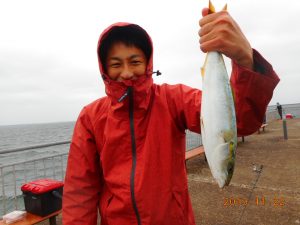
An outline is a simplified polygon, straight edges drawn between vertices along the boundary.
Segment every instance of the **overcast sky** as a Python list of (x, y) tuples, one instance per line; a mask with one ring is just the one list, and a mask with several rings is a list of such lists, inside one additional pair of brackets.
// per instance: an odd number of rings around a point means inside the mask
[[(152, 37), (154, 44), (154, 69), (162, 71), (162, 76), (154, 77), (155, 83), (182, 83), (201, 89), (201, 83), (200, 68), (203, 63), (205, 54), (200, 51), (198, 41), (198, 21), (201, 17), (201, 10), (208, 5), (208, 0), (163, 0), (159, 1), (139, 0), (116, 0), (112, 1), (94, 0), (85, 1), (71, 0), (0, 0), (0, 121), (0, 125), (10, 124), (67, 121), (75, 121), (82, 107), (95, 99), (105, 95), (104, 88), (98, 69), (96, 50), (98, 38), (103, 29), (112, 23), (120, 21), (134, 22), (145, 28)], [(300, 1), (296, 0), (283, 1), (279, 0), (241, 0), (213, 0), (218, 10), (227, 2), (228, 9), (232, 16), (237, 21), (253, 47), (259, 51), (271, 64), (282, 80), (275, 90), (271, 104), (278, 102), (283, 104), (300, 102), (300, 28), (299, 23)]]

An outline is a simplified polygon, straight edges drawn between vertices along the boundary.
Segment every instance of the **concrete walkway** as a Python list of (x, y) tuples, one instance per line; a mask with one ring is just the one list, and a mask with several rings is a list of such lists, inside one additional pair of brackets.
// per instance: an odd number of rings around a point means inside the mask
[(238, 145), (236, 161), (236, 165), (232, 181), (229, 186), (223, 189), (219, 189), (212, 177), (204, 156), (199, 156), (192, 159), (187, 162), (189, 184), (189, 188), (195, 215), (196, 225), (287, 225), (300, 224), (300, 119), (287, 120), (288, 132), (288, 140), (283, 140), (282, 120), (277, 120), (272, 122), (266, 127), (264, 132), (254, 134), (246, 137), (244, 143), (240, 141)]
[[(278, 120), (272, 122), (266, 127), (264, 132), (245, 137), (245, 143), (239, 142), (238, 146), (235, 171), (230, 186), (220, 190), (214, 181), (203, 155), (190, 159), (187, 163), (189, 187), (197, 225), (295, 225), (300, 224), (300, 119), (287, 120), (288, 130), (288, 140), (283, 140), (282, 121)], [(61, 216), (58, 216), (58, 225), (61, 225)], [(40, 224), (49, 224), (47, 222)]]

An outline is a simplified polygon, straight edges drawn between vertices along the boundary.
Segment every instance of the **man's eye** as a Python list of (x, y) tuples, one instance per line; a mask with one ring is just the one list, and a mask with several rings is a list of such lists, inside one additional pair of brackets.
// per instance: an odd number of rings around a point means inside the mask
[(120, 63), (114, 63), (109, 65), (111, 66), (109, 67), (116, 68), (120, 66)]
[(131, 62), (133, 65), (137, 65), (141, 64), (141, 61), (137, 60), (135, 60)]

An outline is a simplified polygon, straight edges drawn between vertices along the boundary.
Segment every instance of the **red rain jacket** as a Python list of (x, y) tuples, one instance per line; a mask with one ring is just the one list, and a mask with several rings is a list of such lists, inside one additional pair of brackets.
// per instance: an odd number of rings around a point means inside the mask
[[(80, 114), (75, 127), (70, 150), (65, 181), (63, 200), (63, 225), (96, 225), (98, 207), (101, 215), (101, 224), (106, 225), (195, 225), (192, 207), (189, 195), (185, 162), (185, 129), (200, 133), (200, 117), (201, 91), (181, 84), (177, 85), (157, 85), (152, 82), (152, 58), (151, 56), (146, 75), (134, 81), (115, 82), (109, 79), (103, 72), (102, 64), (99, 59), (99, 65), (106, 88), (107, 97), (101, 98), (86, 106)], [(235, 95), (237, 122), (239, 135), (248, 135), (256, 131), (262, 123), (267, 106), (272, 96), (273, 91), (279, 79), (270, 65), (254, 50), (255, 63), (264, 70), (264, 74), (256, 73), (233, 64), (231, 80)], [(99, 39), (98, 48), (101, 43), (101, 39), (111, 28), (110, 26)], [(128, 94), (121, 102), (117, 100), (126, 93)], [(123, 26), (127, 23), (120, 23), (113, 26)]]

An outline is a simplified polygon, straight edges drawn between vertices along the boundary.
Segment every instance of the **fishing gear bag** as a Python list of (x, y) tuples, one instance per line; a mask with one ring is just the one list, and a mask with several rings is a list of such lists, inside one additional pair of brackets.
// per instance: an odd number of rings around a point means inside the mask
[(52, 213), (61, 209), (62, 207), (62, 200), (63, 188), (64, 182), (51, 179), (41, 179), (39, 180), (32, 181), (21, 186), (21, 189), (23, 193), (25, 208), (27, 212), (41, 216), (46, 216)]

